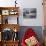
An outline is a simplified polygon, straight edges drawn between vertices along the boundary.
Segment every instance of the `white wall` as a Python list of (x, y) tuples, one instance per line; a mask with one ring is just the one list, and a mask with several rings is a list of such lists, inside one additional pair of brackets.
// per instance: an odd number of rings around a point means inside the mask
[[(20, 20), (19, 24), (22, 26), (43, 26), (43, 13), (42, 8), (43, 8), (42, 4), (42, 0), (17, 0), (18, 4), (17, 6), (21, 7), (20, 8), (20, 17), (19, 22)], [(28, 19), (24, 19), (23, 16), (23, 8), (36, 8), (37, 10), (37, 15), (36, 19), (30, 19), (32, 18)], [(16, 0), (0, 0), (0, 6), (4, 7), (5, 6), (14, 6), (15, 5), (14, 1)]]
[[(43, 9), (41, 8), (43, 8), (42, 4), (42, 0), (24, 0), (22, 3), (24, 4), (20, 4), (22, 5), (22, 8), (36, 8), (37, 10), (37, 18), (35, 19), (24, 19), (22, 15), (21, 14), (22, 17), (20, 18), (22, 18), (20, 22), (22, 24), (20, 25), (27, 26), (43, 26)], [(23, 3), (23, 2), (24, 2), (25, 3)]]

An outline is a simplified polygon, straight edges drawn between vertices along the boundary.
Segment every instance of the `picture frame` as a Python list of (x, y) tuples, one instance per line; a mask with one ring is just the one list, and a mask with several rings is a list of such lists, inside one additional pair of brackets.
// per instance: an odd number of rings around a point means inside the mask
[(11, 16), (3, 16), (3, 20), (2, 23), (5, 24), (17, 24), (18, 22), (17, 18), (19, 17), (13, 15)]
[(37, 9), (35, 8), (24, 8), (23, 11), (23, 17), (26, 18), (36, 18), (37, 14)]
[(10, 10), (9, 13), (11, 15), (16, 15), (18, 12), (15, 10)]
[(17, 24), (18, 22), (18, 17), (13, 15), (14, 16), (9, 16), (8, 19), (8, 24)]
[(9, 10), (2, 10), (2, 15), (9, 15)]

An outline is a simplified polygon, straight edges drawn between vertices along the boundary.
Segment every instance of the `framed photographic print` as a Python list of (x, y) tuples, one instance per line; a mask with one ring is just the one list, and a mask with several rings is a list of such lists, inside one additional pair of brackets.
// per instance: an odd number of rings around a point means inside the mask
[(8, 24), (17, 24), (17, 16), (9, 16), (8, 19)]
[(17, 11), (15, 10), (10, 10), (9, 13), (11, 15), (16, 15), (17, 13)]
[(3, 22), (2, 20), (3, 24), (17, 24), (18, 22), (17, 18), (19, 17), (13, 15), (11, 16), (3, 16), (3, 20), (2, 18)]
[(37, 14), (37, 12), (36, 8), (24, 8), (23, 11), (23, 17), (26, 18), (36, 18)]
[(9, 15), (9, 10), (2, 10), (2, 15)]
[(14, 15), (14, 10), (10, 10), (9, 14), (12, 15)]

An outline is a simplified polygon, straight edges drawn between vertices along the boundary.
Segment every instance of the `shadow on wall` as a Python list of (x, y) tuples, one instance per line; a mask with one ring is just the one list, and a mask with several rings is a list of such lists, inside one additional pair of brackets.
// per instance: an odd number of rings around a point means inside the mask
[(20, 29), (19, 33), (19, 37), (20, 43), (22, 39), (26, 30), (29, 28), (31, 28), (35, 31), (33, 32), (36, 32), (38, 38), (41, 43), (43, 43), (43, 35), (42, 26), (21, 26)]

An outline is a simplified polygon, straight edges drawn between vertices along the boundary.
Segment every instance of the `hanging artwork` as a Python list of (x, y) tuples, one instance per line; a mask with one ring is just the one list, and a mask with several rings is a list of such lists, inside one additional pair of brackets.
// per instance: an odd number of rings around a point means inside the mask
[(23, 11), (23, 17), (26, 18), (36, 18), (37, 14), (36, 8), (24, 8)]

